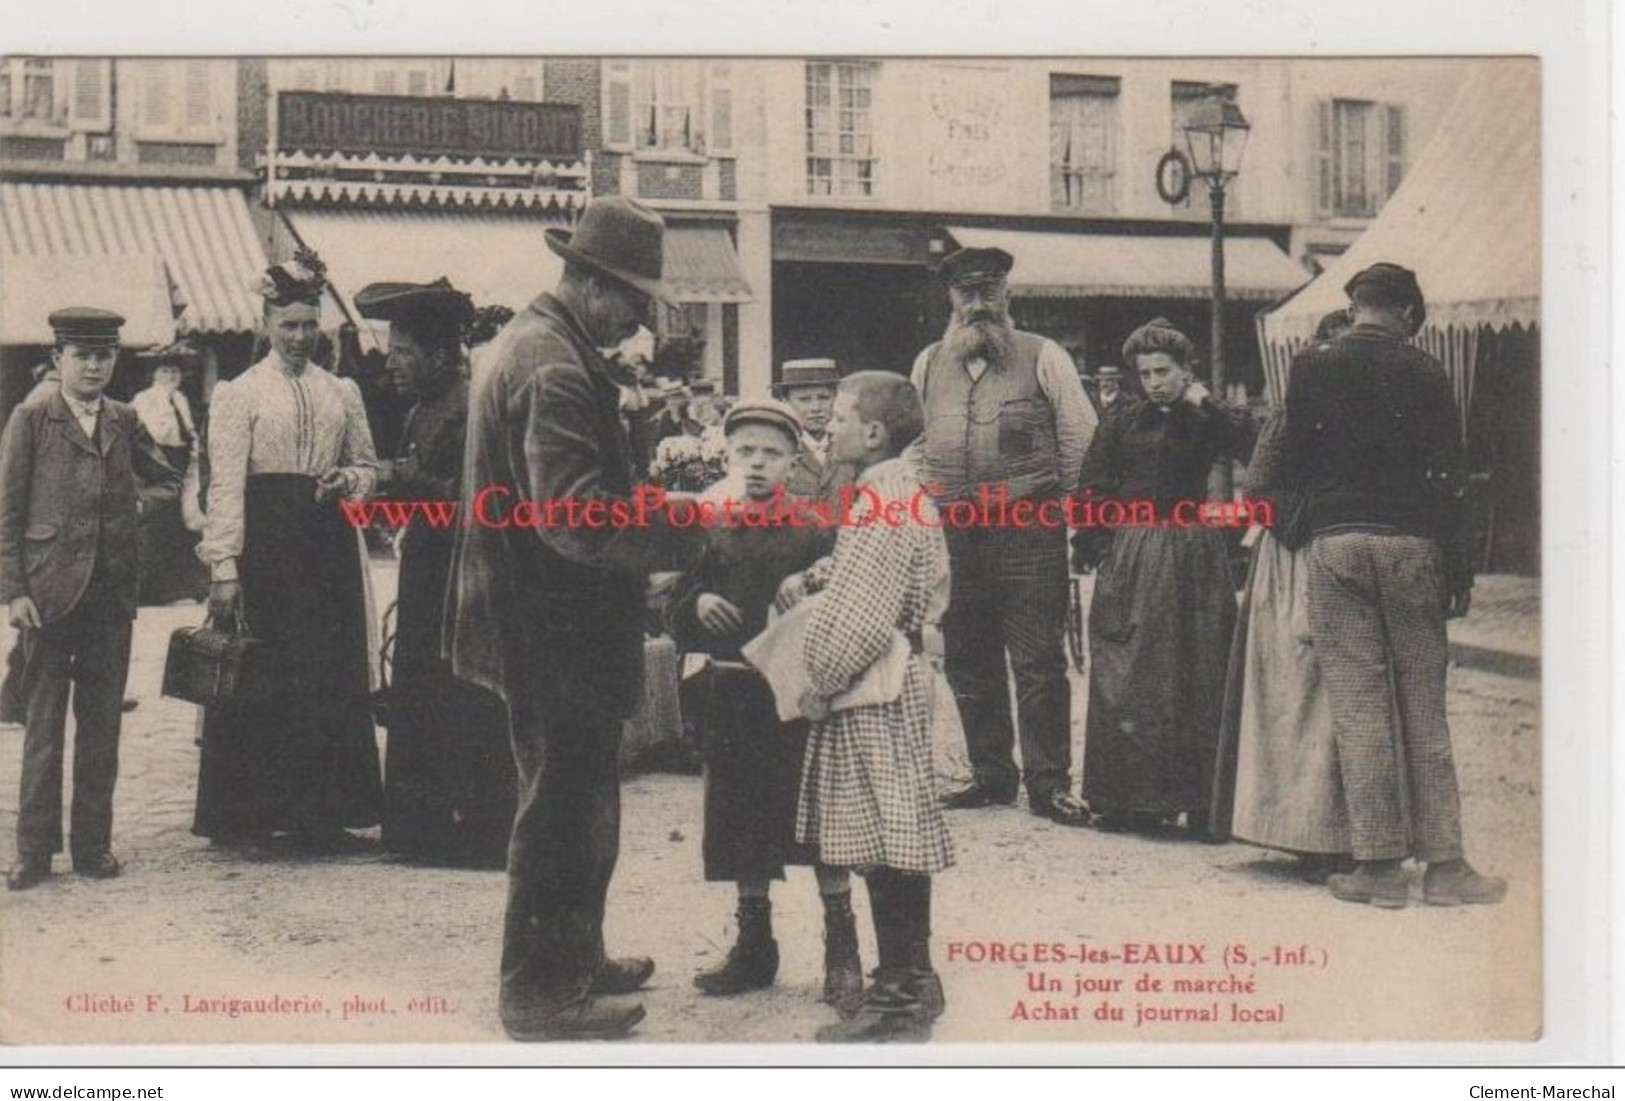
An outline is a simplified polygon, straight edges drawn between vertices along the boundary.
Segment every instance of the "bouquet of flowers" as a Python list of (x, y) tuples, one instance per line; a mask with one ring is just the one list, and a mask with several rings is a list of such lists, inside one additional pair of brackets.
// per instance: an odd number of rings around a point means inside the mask
[(686, 433), (669, 437), (660, 442), (650, 467), (650, 479), (665, 490), (698, 493), (725, 477), (727, 466), (727, 442), (719, 426), (713, 427), (697, 438)]

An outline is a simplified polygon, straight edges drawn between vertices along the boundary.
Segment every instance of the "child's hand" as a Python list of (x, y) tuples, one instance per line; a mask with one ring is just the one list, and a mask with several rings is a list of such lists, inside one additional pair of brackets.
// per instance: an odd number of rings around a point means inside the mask
[(775, 610), (782, 613), (792, 608), (807, 596), (807, 579), (804, 573), (796, 573), (786, 578), (781, 584), (775, 597), (774, 606)]
[(701, 625), (713, 635), (727, 635), (738, 631), (744, 626), (744, 618), (741, 610), (723, 597), (712, 593), (701, 593), (696, 600), (696, 617)]
[(830, 699), (825, 697), (812, 688), (807, 688), (801, 694), (798, 701), (798, 709), (805, 718), (812, 722), (820, 722), (828, 718), (830, 711)]
[(36, 629), (42, 626), (41, 618), (35, 604), (29, 596), (24, 595), (14, 599), (9, 603), (8, 614), (10, 625), (17, 628), (32, 628)]

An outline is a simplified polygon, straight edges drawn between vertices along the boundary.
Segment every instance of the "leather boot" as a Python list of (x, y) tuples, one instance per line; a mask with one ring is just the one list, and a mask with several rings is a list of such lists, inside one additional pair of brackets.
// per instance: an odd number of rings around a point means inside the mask
[(886, 1042), (922, 1042), (929, 1039), (934, 1014), (913, 991), (913, 977), (910, 972), (883, 969), (877, 973), (875, 985), (857, 998), (849, 1016), (836, 1023), (818, 1028), (816, 1038), (819, 1043)]
[(822, 1002), (837, 1005), (863, 991), (863, 979), (854, 914), (850, 906), (850, 894), (823, 895), (825, 926), (824, 980)]
[(771, 986), (775, 979), (779, 961), (778, 948), (771, 931), (771, 903), (765, 898), (740, 898), (738, 912), (738, 937), (724, 961), (716, 967), (697, 974), (693, 981), (694, 986), (707, 995), (728, 996)]

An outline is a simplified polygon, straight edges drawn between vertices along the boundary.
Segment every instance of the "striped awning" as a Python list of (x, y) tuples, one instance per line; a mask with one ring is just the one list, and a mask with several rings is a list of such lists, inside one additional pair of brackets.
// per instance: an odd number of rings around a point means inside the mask
[(214, 186), (191, 187), (41, 183), (0, 183), (0, 263), (26, 267), (26, 258), (158, 256), (162, 259), (184, 308), (179, 321), (182, 333), (252, 332), (259, 322), (259, 300), (248, 291), (266, 266), (265, 252), (251, 224), (245, 195), (237, 188)]
[(6, 255), (0, 274), (0, 345), (51, 345), (55, 338), (48, 321), (50, 314), (67, 306), (85, 306), (110, 310), (126, 318), (119, 337), (125, 348), (151, 348), (172, 343), (176, 334), (172, 292), (163, 259), (148, 252), (116, 255)]
[(719, 226), (668, 225), (663, 240), (663, 275), (672, 299), (679, 302), (709, 302), (736, 303), (750, 301), (751, 289), (740, 268), (735, 247), (726, 229)]

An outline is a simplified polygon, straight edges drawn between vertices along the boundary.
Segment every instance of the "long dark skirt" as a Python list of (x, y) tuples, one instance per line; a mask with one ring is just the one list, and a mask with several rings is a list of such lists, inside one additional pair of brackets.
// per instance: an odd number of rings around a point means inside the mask
[(453, 677), (449, 663), (441, 658), (442, 614), (454, 534), (415, 527), (409, 530), (402, 544), (385, 761), (383, 840), (388, 848), (438, 863), (497, 868), (504, 866), (517, 802), (517, 771), (507, 725), (507, 711), (499, 697)]
[(1185, 811), (1205, 811), (1212, 791), (1227, 664), (1237, 611), (1225, 537), (1213, 529), (1125, 528), (1114, 533), (1112, 548), (1098, 575), (1089, 617), (1091, 672), (1085, 751), (1084, 794), (1093, 811), (1169, 816)]
[(245, 546), (238, 565), (249, 632), (268, 644), (281, 687), (272, 700), (246, 707), (220, 705), (205, 712), (194, 834), (213, 838), (284, 830), (317, 833), (378, 824), (381, 804), (380, 768), (368, 700), (369, 676), (361, 563), (356, 536), (335, 504), (316, 504), (312, 477), (279, 474), (250, 476), (245, 487)]
[(780, 723), (770, 689), (760, 676), (746, 670), (718, 670), (706, 715), (703, 861), (707, 881), (783, 878), (785, 865), (810, 865), (816, 861), (813, 848), (795, 841), (796, 812), (807, 733), (805, 722)]

